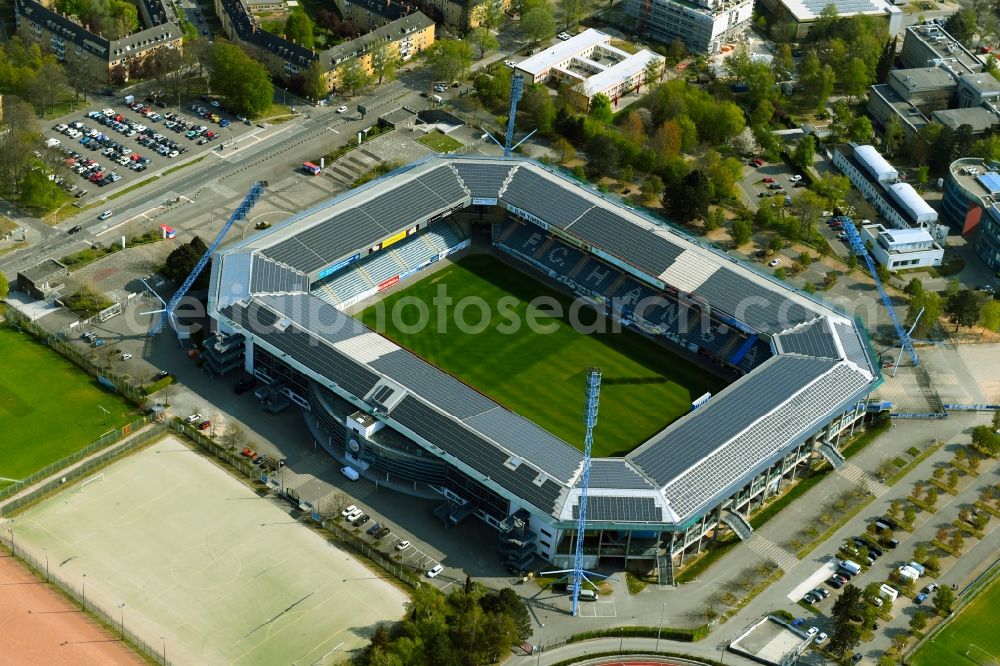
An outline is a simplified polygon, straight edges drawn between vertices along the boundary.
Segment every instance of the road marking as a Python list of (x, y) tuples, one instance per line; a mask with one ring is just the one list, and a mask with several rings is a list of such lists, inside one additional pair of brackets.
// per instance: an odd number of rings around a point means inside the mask
[(339, 134), (341, 133), (337, 130), (333, 128), (329, 128), (330, 130), (331, 131), (337, 134)]

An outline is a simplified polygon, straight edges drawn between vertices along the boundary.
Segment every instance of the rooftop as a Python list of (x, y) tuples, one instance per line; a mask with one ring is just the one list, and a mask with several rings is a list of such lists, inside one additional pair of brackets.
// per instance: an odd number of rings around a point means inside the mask
[(899, 69), (890, 72), (890, 77), (895, 80), (900, 88), (913, 92), (954, 88), (957, 84), (951, 75), (943, 69), (938, 67), (921, 67), (923, 68)]
[(664, 57), (643, 49), (601, 72), (589, 77), (583, 85), (584, 93), (589, 96), (599, 93), (618, 82), (629, 78), (643, 71), (649, 61), (664, 61)]
[(833, 4), (836, 8), (839, 16), (846, 17), (861, 15), (884, 15), (901, 12), (901, 10), (890, 2), (882, 0), (780, 0), (781, 4), (793, 15), (798, 22), (808, 22), (818, 18), (826, 6)]
[[(610, 46), (611, 36), (600, 32), (594, 29), (588, 29), (568, 40), (561, 41), (518, 63), (516, 68), (534, 75), (537, 75), (559, 63), (599, 44), (606, 44)], [(622, 52), (625, 57), (629, 54)]]
[[(983, 71), (983, 63), (956, 39), (946, 32), (942, 26), (936, 23), (927, 22), (922, 24), (907, 26), (905, 40), (915, 39), (933, 53), (933, 58), (944, 60), (956, 68), (958, 74)], [(931, 63), (925, 62), (923, 63), (911, 63), (916, 66), (923, 66)]]
[(19, 272), (22, 275), (33, 282), (38, 282), (43, 281), (55, 275), (68, 275), (68, 270), (65, 265), (53, 259), (48, 259)]
[(982, 106), (934, 111), (931, 116), (933, 120), (954, 130), (963, 125), (971, 125), (973, 133), (981, 133), (1000, 122), (1000, 115), (991, 109)]
[(993, 95), (1000, 94), (1000, 81), (988, 72), (983, 72), (974, 74), (962, 74), (959, 78), (964, 84), (976, 90), (982, 95), (988, 96)]

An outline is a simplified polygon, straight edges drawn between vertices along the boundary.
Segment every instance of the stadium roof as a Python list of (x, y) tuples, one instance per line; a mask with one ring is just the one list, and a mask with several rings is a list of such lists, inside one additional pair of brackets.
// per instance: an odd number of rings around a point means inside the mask
[[(209, 308), (225, 327), (242, 332), (326, 388), (358, 402), (365, 399), (381, 419), (494, 490), (560, 520), (571, 521), (579, 493), (582, 452), (374, 332), (308, 291), (311, 282), (361, 252), (406, 234), (472, 202), (494, 201), (540, 226), (557, 228), (599, 257), (644, 280), (655, 289), (673, 288), (689, 299), (711, 307), (717, 316), (770, 339), (777, 355), (622, 458), (594, 460), (590, 484), (601, 508), (588, 517), (595, 522), (684, 523), (710, 508), (869, 391), (877, 376), (858, 326), (849, 319), (821, 303), (588, 187), (526, 159), (431, 156), (296, 216), (262, 234), (219, 253), (213, 263)], [(375, 393), (393, 393), (387, 400), (369, 400)]]

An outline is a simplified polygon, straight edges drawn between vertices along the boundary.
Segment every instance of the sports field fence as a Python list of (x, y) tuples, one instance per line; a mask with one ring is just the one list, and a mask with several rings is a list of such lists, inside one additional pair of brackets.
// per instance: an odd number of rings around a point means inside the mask
[[(95, 468), (103, 465), (119, 454), (146, 442), (151, 437), (150, 433), (157, 434), (163, 430), (154, 426), (149, 432), (142, 431), (148, 424), (147, 417), (140, 417), (130, 423), (109, 431), (86, 447), (49, 465), (27, 477), (0, 489), (0, 516), (11, 513), (40, 496), (69, 481), (84, 475)], [(4, 504), (3, 500), (19, 494), (39, 482), (54, 475), (60, 475), (25, 495)], [(112, 447), (105, 452), (72, 469), (67, 468), (97, 452)], [(136, 435), (119, 446), (112, 445), (131, 435)], [(65, 469), (64, 474), (58, 474)]]

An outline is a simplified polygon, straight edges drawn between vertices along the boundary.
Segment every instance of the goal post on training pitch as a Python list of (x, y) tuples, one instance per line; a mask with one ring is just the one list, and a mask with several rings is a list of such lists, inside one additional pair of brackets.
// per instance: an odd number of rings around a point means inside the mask
[(1000, 666), (1000, 662), (993, 654), (978, 646), (970, 643), (964, 655), (974, 662), (983, 666)]
[(84, 490), (87, 485), (96, 481), (103, 480), (104, 476), (104, 472), (98, 474), (83, 482), (80, 487), (80, 491)]

